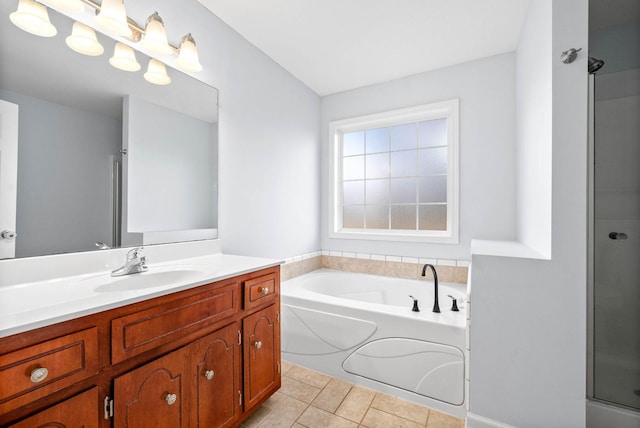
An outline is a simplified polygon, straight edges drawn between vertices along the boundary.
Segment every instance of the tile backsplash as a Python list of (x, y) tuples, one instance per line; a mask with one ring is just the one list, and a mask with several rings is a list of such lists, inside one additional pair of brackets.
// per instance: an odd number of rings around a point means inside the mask
[[(469, 261), (443, 259), (428, 259), (387, 255), (326, 251), (317, 251), (285, 260), (281, 268), (281, 277), (283, 281), (321, 268), (325, 268), (346, 271), (415, 279), (421, 278), (422, 266), (427, 263), (433, 264), (437, 270), (439, 281), (466, 284), (469, 265)], [(430, 270), (427, 270), (427, 279), (432, 279)]]

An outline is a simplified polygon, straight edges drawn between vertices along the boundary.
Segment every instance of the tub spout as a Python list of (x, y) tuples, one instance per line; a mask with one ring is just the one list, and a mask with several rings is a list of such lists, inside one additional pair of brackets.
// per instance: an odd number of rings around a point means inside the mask
[(426, 270), (428, 266), (431, 270), (433, 274), (434, 280), (434, 303), (432, 312), (439, 313), (441, 312), (439, 307), (438, 294), (438, 279), (437, 274), (435, 268), (432, 264), (425, 264), (423, 267), (422, 272), (422, 276), (426, 276)]

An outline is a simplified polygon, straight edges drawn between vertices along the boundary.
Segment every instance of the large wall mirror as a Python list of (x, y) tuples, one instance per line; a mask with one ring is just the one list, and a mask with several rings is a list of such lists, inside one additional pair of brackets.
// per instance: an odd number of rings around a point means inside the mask
[[(3, 198), (8, 193), (0, 190), (0, 231), (8, 230), (8, 239), (1, 239), (1, 258), (38, 256), (100, 249), (95, 243), (103, 243), (102, 248), (153, 244), (217, 238), (217, 90), (173, 68), (167, 68), (172, 83), (163, 87), (149, 83), (143, 77), (149, 57), (135, 52), (142, 69), (134, 74), (111, 67), (108, 60), (113, 53), (115, 41), (98, 32), (98, 39), (104, 47), (104, 55), (92, 57), (79, 54), (66, 47), (65, 38), (71, 33), (73, 19), (49, 9), (49, 18), (59, 33), (51, 38), (39, 37), (20, 30), (10, 22), (9, 15), (17, 8), (18, 0), (0, 1), (0, 106), (18, 105), (16, 154), (3, 145), (11, 133), (11, 114), (0, 108), (0, 185), (7, 182), (1, 174), (11, 172), (4, 161), (17, 155), (15, 197)], [(12, 225), (6, 223), (14, 211), (16, 237), (11, 238)]]

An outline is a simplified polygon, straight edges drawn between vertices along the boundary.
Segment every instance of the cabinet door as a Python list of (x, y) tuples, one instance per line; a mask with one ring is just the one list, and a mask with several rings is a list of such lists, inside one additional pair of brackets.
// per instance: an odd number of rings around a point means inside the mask
[(95, 387), (87, 391), (40, 412), (29, 418), (8, 428), (31, 428), (35, 427), (42, 428), (97, 428), (99, 425), (99, 410), (100, 404), (98, 398), (98, 388)]
[(280, 387), (280, 334), (279, 315), (277, 311), (277, 305), (272, 305), (247, 317), (243, 321), (244, 353), (244, 377), (245, 411), (257, 404), (264, 398)]
[(241, 349), (239, 341), (240, 323), (233, 323), (199, 340), (192, 345), (192, 359), (196, 373), (194, 378), (195, 382), (195, 395), (194, 399), (197, 410), (192, 416), (198, 419), (193, 426), (207, 428), (228, 427), (238, 420), (241, 410), (240, 400), (242, 370)]
[(184, 395), (186, 391), (184, 376), (184, 362), (187, 354), (183, 348), (157, 359), (121, 376), (114, 379), (114, 428), (136, 428), (140, 427), (167, 428), (175, 428), (188, 425), (187, 414), (188, 399)]

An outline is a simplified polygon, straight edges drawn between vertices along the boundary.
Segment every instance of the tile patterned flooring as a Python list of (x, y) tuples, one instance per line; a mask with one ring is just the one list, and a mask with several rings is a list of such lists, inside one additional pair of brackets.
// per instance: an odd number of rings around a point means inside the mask
[(464, 421), (428, 408), (359, 386), (286, 362), (282, 360), (282, 388), (264, 403), (241, 427), (248, 428), (354, 428), (358, 427), (377, 428), (464, 428)]

